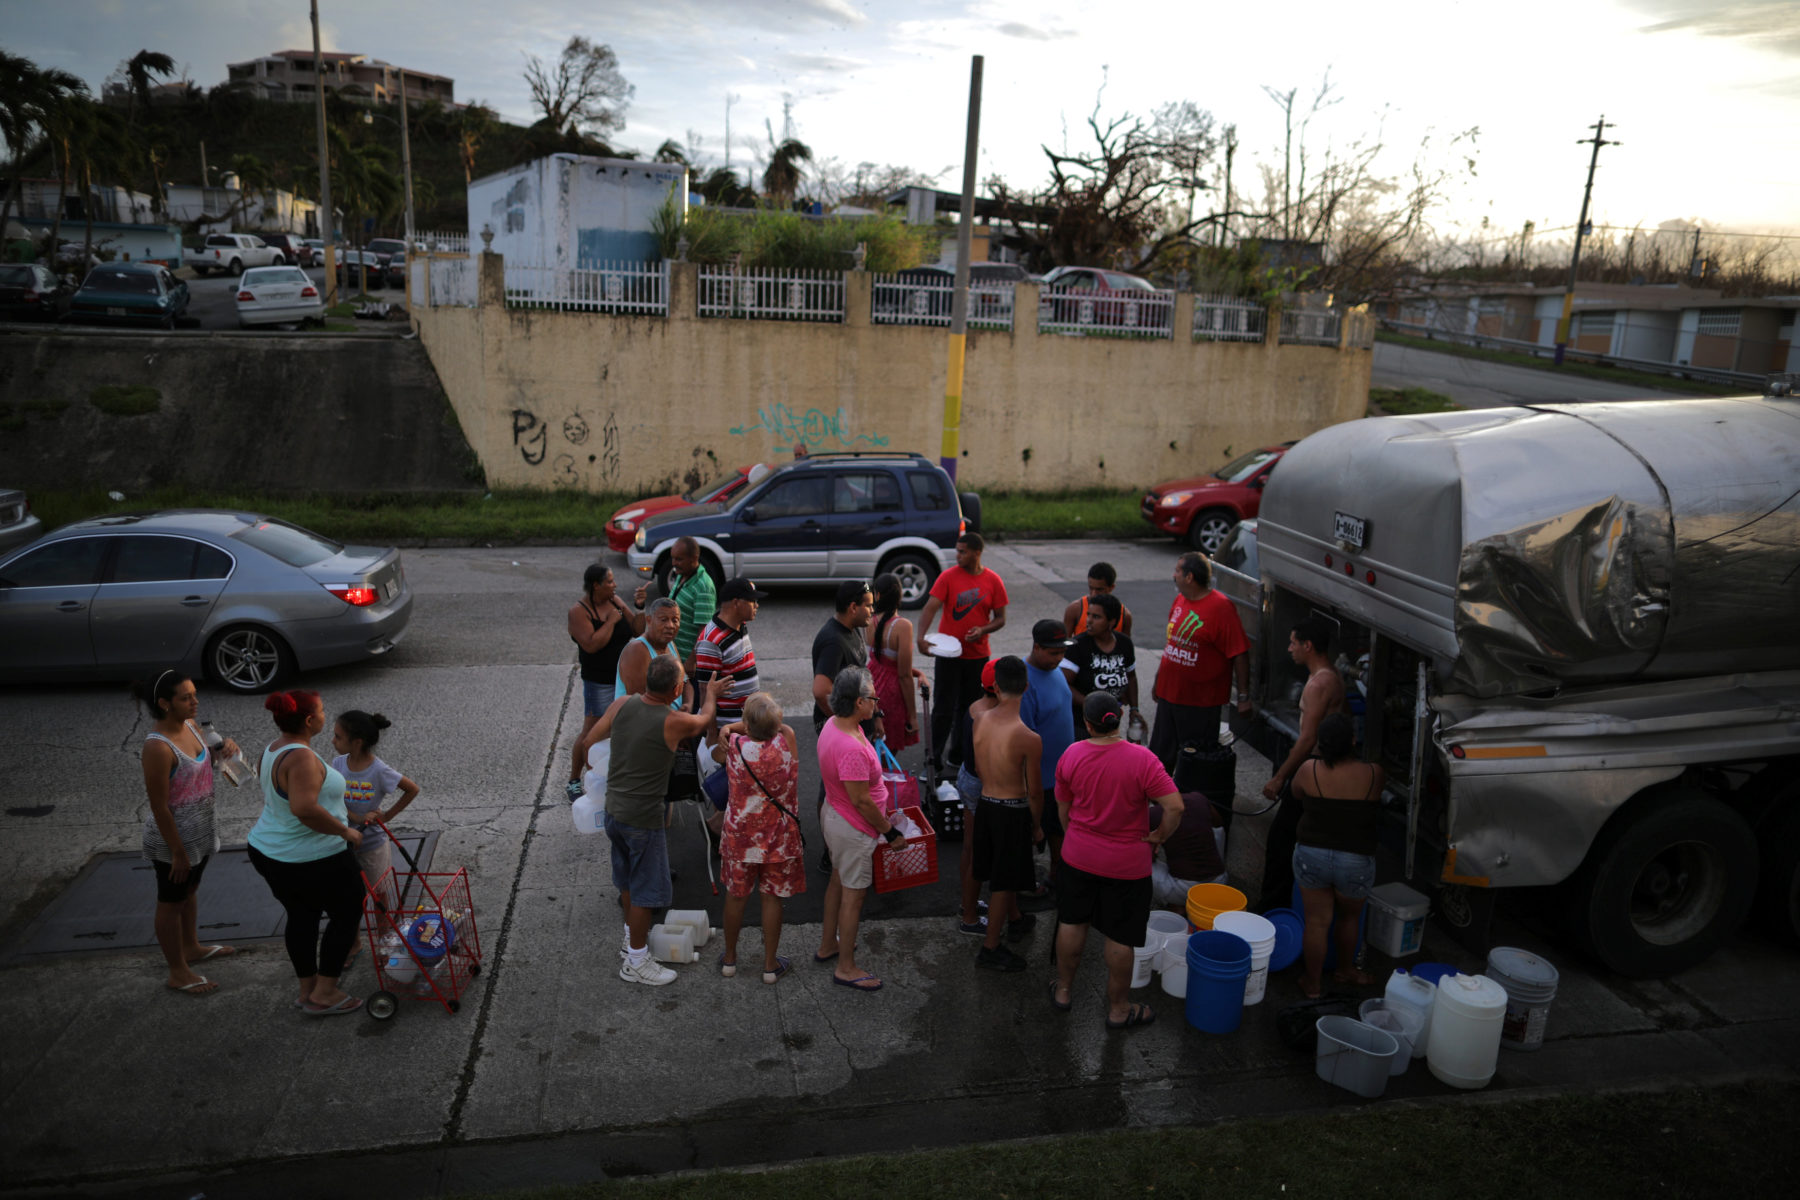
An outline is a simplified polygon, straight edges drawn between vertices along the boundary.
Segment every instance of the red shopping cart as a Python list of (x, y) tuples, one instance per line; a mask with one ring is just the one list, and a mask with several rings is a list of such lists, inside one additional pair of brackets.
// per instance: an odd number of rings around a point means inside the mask
[[(482, 969), (480, 940), (466, 869), (449, 872), (424, 872), (389, 831), (390, 842), (411, 869), (402, 873), (390, 867), (377, 881), (365, 877), (364, 924), (378, 988), (366, 1001), (365, 1009), (373, 1019), (386, 1020), (396, 1015), (401, 995), (436, 1000), (452, 1015), (459, 1010), (461, 994)], [(386, 833), (388, 828), (377, 818), (373, 819)]]

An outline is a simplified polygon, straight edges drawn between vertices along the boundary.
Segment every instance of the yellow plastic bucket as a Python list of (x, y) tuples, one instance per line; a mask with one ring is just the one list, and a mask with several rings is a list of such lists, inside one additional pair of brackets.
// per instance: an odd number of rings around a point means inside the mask
[(1212, 930), (1214, 918), (1224, 912), (1245, 910), (1248, 898), (1238, 889), (1223, 884), (1203, 883), (1190, 887), (1187, 898), (1186, 913), (1191, 931)]

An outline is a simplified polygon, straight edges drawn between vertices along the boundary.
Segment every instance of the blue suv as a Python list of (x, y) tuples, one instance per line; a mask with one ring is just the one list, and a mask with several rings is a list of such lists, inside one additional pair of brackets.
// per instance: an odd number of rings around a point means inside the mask
[(973, 493), (958, 494), (948, 474), (934, 462), (918, 454), (856, 452), (818, 455), (782, 465), (760, 476), (728, 502), (686, 506), (647, 518), (638, 530), (627, 561), (641, 579), (666, 579), (670, 568), (674, 541), (688, 535), (698, 542), (702, 565), (717, 581), (742, 575), (759, 583), (818, 583), (895, 573), (901, 581), (903, 607), (920, 608), (939, 572), (955, 562), (955, 541), (963, 530), (979, 526), (979, 498)]

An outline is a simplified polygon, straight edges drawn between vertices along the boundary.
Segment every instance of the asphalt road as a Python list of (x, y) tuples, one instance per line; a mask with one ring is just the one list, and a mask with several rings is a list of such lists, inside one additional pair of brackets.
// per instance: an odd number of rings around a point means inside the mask
[(1488, 408), (1524, 403), (1611, 401), (1665, 398), (1681, 394), (1674, 379), (1668, 391), (1627, 384), (1619, 384), (1551, 370), (1506, 365), (1378, 341), (1374, 348), (1371, 386), (1400, 388), (1421, 387), (1444, 394), (1466, 408)]
[[(440, 832), (434, 869), (468, 868), (485, 964), (456, 1014), (410, 999), (392, 1021), (308, 1019), (291, 1009), (292, 973), (278, 942), (204, 966), (221, 990), (203, 999), (166, 992), (155, 950), (120, 946), (20, 962), (4, 953), (96, 856), (137, 851), (145, 809), (138, 758), (145, 724), (117, 684), (0, 688), (0, 1007), (0, 1190), (39, 1187), (65, 1194), (307, 1198), (372, 1188), (398, 1198), (1133, 1126), (1188, 1125), (1241, 1115), (1320, 1114), (1359, 1101), (1327, 1085), (1277, 1037), (1276, 1014), (1299, 998), (1293, 970), (1277, 975), (1234, 1035), (1201, 1035), (1181, 1022), (1182, 1005), (1155, 985), (1132, 994), (1161, 1018), (1127, 1034), (1103, 1029), (1099, 949), (1089, 946), (1067, 1015), (1046, 1005), (1048, 919), (1018, 945), (1032, 969), (1007, 977), (973, 969), (975, 941), (954, 931), (956, 845), (940, 846), (938, 884), (869, 897), (856, 958), (887, 985), (873, 996), (831, 986), (832, 970), (812, 964), (821, 876), (813, 865), (780, 942), (795, 968), (773, 988), (752, 969), (726, 980), (714, 968), (718, 933), (667, 989), (633, 987), (616, 978), (617, 910), (603, 843), (574, 833), (561, 787), (582, 712), (565, 618), (591, 551), (578, 548), (407, 550), (417, 609), (409, 636), (386, 658), (306, 676), (332, 713), (358, 706), (393, 718), (380, 752), (424, 787), (401, 826)], [(1585, 1089), (1800, 1072), (1800, 958), (1745, 932), (1704, 965), (1667, 981), (1625, 982), (1590, 968), (1531, 924), (1502, 918), (1499, 938), (1545, 955), (1563, 971), (1542, 1051), (1504, 1054), (1491, 1089)], [(1066, 542), (996, 544), (988, 554), (1013, 600), (995, 652), (1023, 653), (1034, 618), (1059, 612), (1096, 558), (1114, 562), (1140, 627), (1140, 672), (1153, 672), (1174, 544)], [(808, 645), (830, 609), (828, 588), (782, 589), (750, 627), (763, 674), (811, 757)], [(1234, 879), (1253, 891), (1268, 817), (1251, 813), (1270, 766), (1242, 747), (1229, 863)], [(200, 714), (255, 752), (272, 734), (259, 702), (202, 686)], [(722, 911), (707, 882), (699, 830), (687, 815), (675, 827), (677, 906)], [(221, 839), (240, 845), (260, 806), (257, 794), (220, 788)], [(1417, 1062), (1388, 1085), (1390, 1100), (1460, 1103)], [(1432, 924), (1425, 953), (1474, 972), (1482, 962)], [(210, 916), (205, 886), (200, 907), (208, 939), (229, 935), (229, 913)], [(374, 987), (365, 954), (344, 976), (355, 995)], [(761, 955), (762, 931), (750, 928), (739, 957)], [(808, 802), (802, 804), (813, 858), (820, 847)]]

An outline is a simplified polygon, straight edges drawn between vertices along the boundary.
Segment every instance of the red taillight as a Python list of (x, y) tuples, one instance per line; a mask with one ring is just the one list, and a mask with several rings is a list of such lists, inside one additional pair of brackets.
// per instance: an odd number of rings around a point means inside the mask
[(27, 288), (22, 295), (22, 299), (28, 303), (37, 301), (39, 295), (35, 290)]
[(254, 294), (246, 290), (238, 293), (236, 299), (239, 301), (255, 301)]
[(316, 298), (318, 294), (317, 290), (310, 285), (302, 289), (301, 296), (304, 298)]
[(336, 586), (326, 585), (328, 591), (351, 606), (365, 607), (377, 603), (378, 595), (376, 589), (363, 586)]

